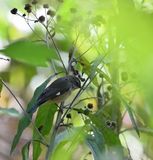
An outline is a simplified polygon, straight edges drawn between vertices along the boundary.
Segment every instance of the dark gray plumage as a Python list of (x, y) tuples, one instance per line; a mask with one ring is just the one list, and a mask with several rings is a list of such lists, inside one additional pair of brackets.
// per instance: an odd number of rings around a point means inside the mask
[(49, 85), (40, 95), (37, 100), (36, 104), (30, 109), (29, 109), (28, 113), (34, 113), (39, 106), (46, 102), (50, 100), (51, 101), (57, 103), (57, 104), (65, 100), (71, 93), (74, 89), (81, 88), (81, 84), (80, 80), (77, 77), (70, 75), (68, 76), (67, 76), (59, 78)]

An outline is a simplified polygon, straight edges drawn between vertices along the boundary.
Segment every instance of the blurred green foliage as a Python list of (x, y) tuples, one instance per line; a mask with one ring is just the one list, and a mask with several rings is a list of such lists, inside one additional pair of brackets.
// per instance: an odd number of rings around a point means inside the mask
[[(152, 54), (153, 50), (152, 40), (153, 36), (152, 22), (153, 4), (152, 0), (91, 0), (87, 1), (75, 0), (56, 1), (48, 2), (56, 12), (55, 17), (49, 17), (48, 22), (40, 23), (36, 21), (37, 16), (30, 13), (28, 19), (35, 19), (27, 23), (21, 15), (24, 25), (30, 26), (32, 30), (27, 32), (19, 29), (11, 20), (4, 17), (4, 13), (12, 18), (18, 15), (10, 15), (9, 10), (15, 7), (19, 10), (19, 15), (25, 13), (23, 3), (29, 3), (14, 1), (1, 2), (7, 9), (0, 11), (0, 27), (1, 47), (0, 52), (11, 58), (8, 69), (2, 71), (0, 76), (4, 80), (11, 86), (18, 90), (18, 95), (27, 103), (30, 101), (28, 108), (35, 104), (37, 98), (50, 81), (49, 74), (64, 71), (58, 52), (59, 52), (67, 68), (69, 55), (74, 53), (74, 57), (77, 62), (75, 67), (83, 78), (87, 78), (88, 82), (82, 82), (84, 89), (80, 92), (81, 94), (74, 104), (75, 110), (71, 109), (72, 117), (69, 121), (77, 126), (64, 126), (55, 137), (55, 146), (53, 154), (53, 159), (76, 159), (77, 155), (81, 159), (86, 159), (86, 154), (89, 159), (103, 160), (109, 160), (113, 158), (117, 160), (122, 160), (131, 157), (129, 151), (132, 149), (127, 146), (123, 146), (123, 140), (119, 137), (124, 134), (123, 130), (135, 130), (139, 136), (139, 140), (144, 148), (145, 154), (148, 158), (153, 158), (152, 152), (147, 149), (147, 144), (151, 147), (153, 142), (152, 135), (153, 121), (152, 117), (153, 111), (152, 104), (153, 89), (152, 80), (153, 58)], [(34, 123), (44, 138), (48, 140), (53, 128), (54, 120), (56, 116), (57, 107), (53, 104), (47, 104), (39, 108)], [(23, 159), (29, 159), (30, 144), (33, 146), (33, 159), (35, 160), (44, 155), (47, 147), (48, 146), (38, 142), (43, 141), (34, 126), (33, 129), (33, 138), (25, 144), (22, 150)], [(13, 142), (12, 151), (14, 150), (24, 129), (30, 125), (30, 121), (25, 114), (20, 120), (16, 136)], [(47, 80), (40, 85), (36, 86), (37, 88), (31, 101), (29, 100), (32, 95), (29, 86), (33, 80), (34, 76), (45, 76)], [(0, 112), (11, 116), (11, 113), (17, 115), (18, 113), (11, 109), (1, 109)], [(41, 6), (47, 1), (41, 1), (38, 5), (38, 11), (45, 16), (46, 10)], [(93, 103), (94, 108), (90, 109), (86, 107), (88, 103)], [(68, 100), (68, 105), (75, 96), (75, 93)], [(137, 137), (133, 131), (128, 131), (132, 136)], [(69, 124), (65, 117), (63, 124)], [(0, 93), (2, 89), (2, 83), (0, 83)], [(47, 74), (42, 71), (49, 70)], [(113, 123), (115, 126), (108, 126)], [(0, 59), (0, 63), (4, 60)]]

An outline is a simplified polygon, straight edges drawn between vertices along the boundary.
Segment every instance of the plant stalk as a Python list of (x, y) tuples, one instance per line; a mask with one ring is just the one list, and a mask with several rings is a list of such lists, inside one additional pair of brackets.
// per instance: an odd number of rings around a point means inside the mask
[(45, 160), (49, 160), (51, 158), (54, 148), (55, 140), (58, 129), (60, 125), (59, 125), (61, 121), (61, 118), (63, 113), (62, 109), (64, 104), (63, 101), (60, 106), (60, 109), (59, 109), (55, 124), (53, 129), (51, 133), (50, 141), (49, 146), (47, 151)]

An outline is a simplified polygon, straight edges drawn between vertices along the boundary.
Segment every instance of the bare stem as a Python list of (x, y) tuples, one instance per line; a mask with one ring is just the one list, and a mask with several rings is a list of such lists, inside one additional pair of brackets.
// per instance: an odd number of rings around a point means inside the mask
[(52, 155), (54, 148), (55, 140), (56, 136), (59, 126), (59, 125), (61, 121), (61, 117), (63, 113), (63, 111), (62, 110), (64, 109), (62, 109), (64, 104), (64, 103), (65, 102), (61, 103), (60, 108), (58, 112), (58, 113), (54, 127), (52, 130), (52, 133), (51, 134), (49, 146), (47, 151), (45, 160), (49, 160)]
[(53, 39), (51, 34), (46, 26), (42, 23), (41, 23), (45, 28), (49, 36), (52, 41), (54, 47), (59, 57), (64, 69), (67, 75), (68, 72), (63, 61), (59, 51), (55, 43), (54, 39)]
[[(46, 30), (49, 36), (52, 41), (54, 47), (59, 57), (64, 69), (67, 75), (68, 73), (68, 72), (63, 61), (60, 53), (57, 46), (56, 47), (55, 41), (54, 41), (52, 36), (48, 29), (48, 25), (47, 27), (44, 23), (41, 23), (42, 25)], [(38, 17), (33, 13), (32, 13), (35, 17), (38, 21)]]
[(11, 94), (14, 98), (20, 107), (23, 111), (24, 114), (32, 124), (34, 128), (42, 139), (44, 144), (47, 145), (48, 145), (47, 141), (46, 140), (43, 136), (39, 131), (37, 127), (35, 125), (30, 116), (25, 110), (15, 95), (11, 90), (2, 79), (1, 81), (3, 84)]

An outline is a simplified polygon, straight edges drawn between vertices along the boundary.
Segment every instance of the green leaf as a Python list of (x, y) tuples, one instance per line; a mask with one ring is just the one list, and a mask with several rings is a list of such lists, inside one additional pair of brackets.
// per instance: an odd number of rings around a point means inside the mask
[(3, 114), (8, 115), (14, 117), (20, 117), (21, 115), (16, 109), (12, 108), (1, 108), (0, 106), (0, 115)]
[[(1, 98), (1, 93), (3, 85), (2, 86), (2, 82), (1, 82), (0, 83), (0, 96)], [(0, 82), (1, 80), (1, 79), (0, 77)]]
[(57, 58), (56, 52), (51, 48), (47, 48), (47, 46), (43, 44), (38, 44), (33, 42), (22, 40), (15, 42), (7, 46), (5, 49), (1, 50), (0, 51), (13, 59), (14, 59), (21, 62), (27, 63), (31, 65), (40, 66), (46, 66), (46, 61), (53, 58), (53, 59)]
[(31, 142), (29, 142), (25, 144), (22, 149), (22, 160), (29, 160), (29, 150)]
[(100, 75), (104, 77), (104, 78), (107, 82), (112, 83), (110, 77), (104, 72), (98, 68), (96, 70)]
[(96, 127), (92, 126), (93, 135), (95, 136), (89, 135), (87, 136), (86, 141), (87, 144), (91, 150), (91, 151), (93, 155), (94, 159), (98, 160), (102, 160), (103, 154), (102, 154), (105, 150), (105, 143), (103, 135), (100, 133)]
[[(27, 115), (24, 115), (20, 120), (18, 126), (17, 132), (13, 140), (11, 149), (11, 153), (12, 153), (18, 143), (23, 132), (25, 128), (27, 128), (31, 122), (30, 120), (32, 117), (32, 116), (30, 113), (28, 118)], [(43, 91), (49, 82), (50, 80), (53, 76), (50, 77), (38, 87), (36, 89), (32, 98), (27, 107), (27, 111), (29, 109), (36, 103), (37, 99), (39, 96)]]
[(89, 77), (90, 78), (92, 83), (97, 86), (98, 86), (98, 81), (96, 75), (96, 71), (98, 67), (101, 63), (102, 62), (104, 57), (103, 56), (99, 56), (92, 62), (90, 70)]
[(91, 77), (92, 79), (95, 75), (95, 71), (96, 73), (97, 68), (103, 60), (105, 58), (102, 56), (98, 56), (93, 62), (91, 68)]
[[(37, 128), (39, 128), (40, 131), (43, 136), (45, 136), (49, 134), (53, 124), (53, 121), (54, 115), (57, 110), (57, 106), (55, 104), (51, 104), (47, 103), (48, 104), (45, 104), (39, 108), (36, 119), (35, 120), (35, 124)], [(37, 160), (38, 159), (40, 155), (42, 150), (41, 147), (40, 143), (33, 143), (33, 160)], [(40, 139), (41, 141), (41, 138), (36, 131), (35, 129), (33, 132), (33, 138), (34, 140), (36, 139)]]
[[(71, 128), (68, 130), (66, 130), (57, 135), (55, 141), (55, 150), (54, 150), (52, 159), (57, 160), (61, 159), (64, 160), (72, 159), (74, 151), (75, 151), (79, 144), (83, 142), (84, 141), (85, 133), (86, 135), (85, 130), (85, 128), (83, 127), (78, 127), (76, 128)], [(79, 157), (78, 158), (79, 160)]]
[(126, 108), (131, 120), (133, 126), (139, 137), (140, 137), (139, 127), (138, 129), (138, 127), (135, 119), (131, 108), (129, 104), (127, 103), (125, 99), (124, 99), (120, 96), (119, 96), (123, 103), (125, 107)]
[[(97, 113), (90, 115), (89, 116), (91, 122), (92, 120), (92, 124), (91, 128), (95, 136), (94, 136), (96, 140), (94, 142), (90, 142), (93, 144), (91, 145), (90, 143), (90, 149), (91, 147), (94, 156), (97, 157), (98, 160), (100, 160), (100, 155), (99, 151), (102, 150), (103, 152), (103, 158), (104, 156), (106, 157), (101, 160), (106, 160), (106, 158), (109, 154), (110, 153), (114, 152), (114, 156), (117, 155), (115, 156), (119, 155), (120, 159), (123, 159), (123, 148), (120, 141), (119, 136), (115, 131), (110, 128), (108, 128), (106, 124), (107, 118), (104, 117), (102, 113), (103, 112), (97, 112)], [(100, 141), (102, 142), (100, 143), (99, 141)], [(107, 150), (104, 149), (108, 148), (107, 149)], [(93, 147), (95, 146), (96, 148)], [(100, 139), (98, 140), (96, 139)], [(98, 155), (95, 155), (96, 154)]]

